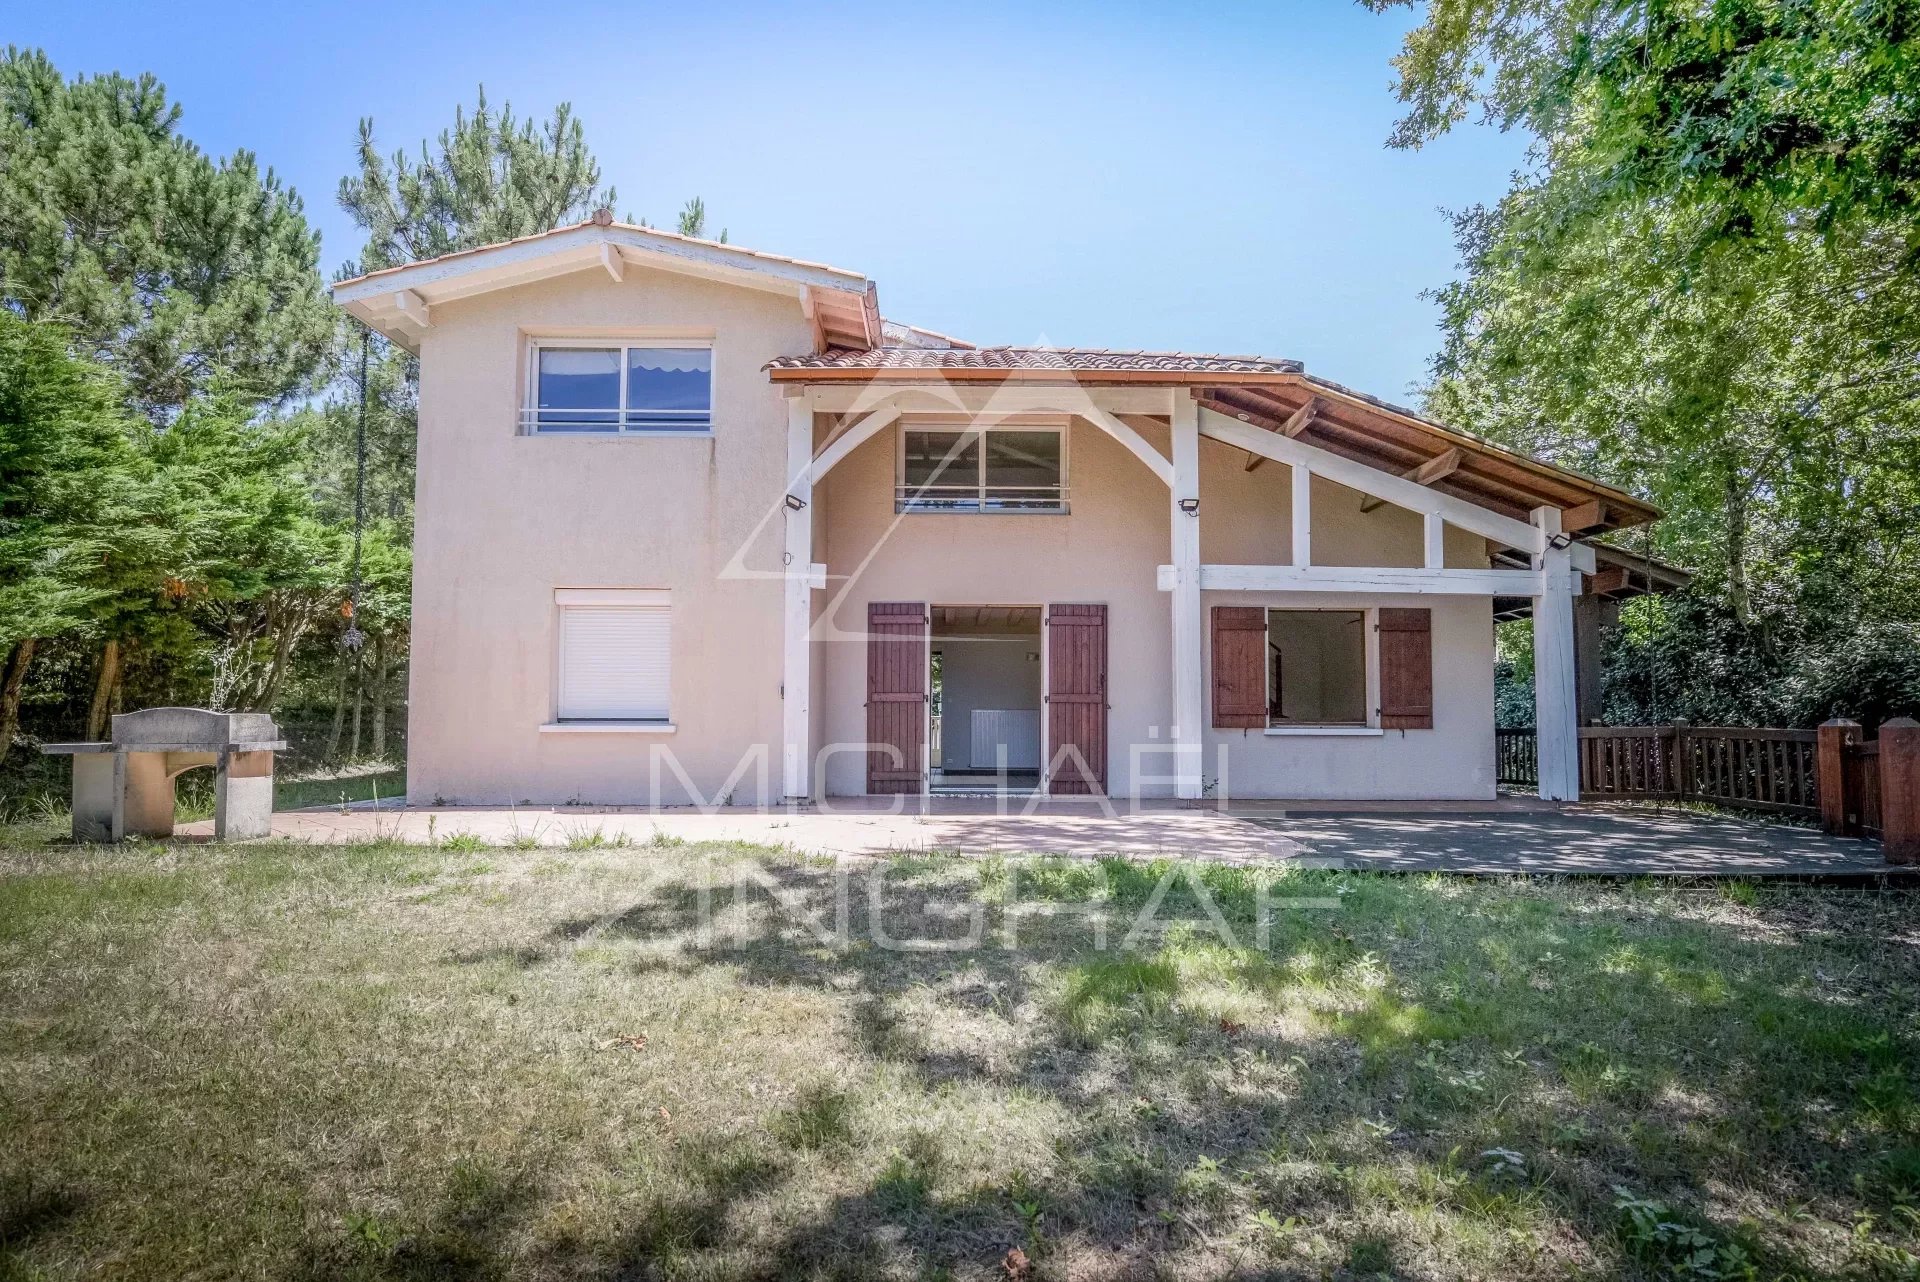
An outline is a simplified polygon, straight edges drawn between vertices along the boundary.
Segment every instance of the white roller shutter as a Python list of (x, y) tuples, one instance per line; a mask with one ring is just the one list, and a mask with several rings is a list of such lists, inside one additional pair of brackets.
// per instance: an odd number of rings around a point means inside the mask
[(670, 610), (664, 592), (638, 591), (627, 593), (601, 591), (559, 594), (559, 682), (557, 714), (561, 720), (666, 721), (669, 716), (670, 666)]

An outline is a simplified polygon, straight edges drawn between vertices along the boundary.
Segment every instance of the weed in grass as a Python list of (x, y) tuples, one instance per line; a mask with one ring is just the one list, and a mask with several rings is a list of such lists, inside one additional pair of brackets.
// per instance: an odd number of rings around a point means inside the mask
[(1350, 1273), (1359, 1277), (1372, 1278), (1390, 1274), (1393, 1266), (1393, 1242), (1389, 1239), (1375, 1235), (1365, 1235), (1355, 1239), (1349, 1244), (1346, 1266)]
[(1060, 1006), (1063, 1022), (1082, 1037), (1093, 1042), (1140, 1018), (1158, 1015), (1169, 1007), (1180, 990), (1180, 975), (1174, 964), (1165, 958), (1125, 955), (1094, 960), (1077, 967), (1068, 974)]
[(921, 1210), (928, 1202), (933, 1184), (933, 1176), (926, 1166), (901, 1150), (895, 1149), (888, 1156), (887, 1162), (873, 1186), (874, 1196), (889, 1215), (902, 1215)]
[(1615, 1186), (1615, 1208), (1621, 1219), (1621, 1235), (1629, 1254), (1637, 1261), (1670, 1277), (1717, 1282), (1721, 1279), (1747, 1279), (1757, 1277), (1759, 1271), (1743, 1247), (1721, 1239), (1694, 1219), (1662, 1202), (1639, 1196), (1620, 1186)]
[(451, 852), (475, 852), (489, 848), (490, 843), (478, 834), (466, 831), (450, 833), (438, 841), (439, 849)]
[(569, 825), (563, 829), (566, 849), (580, 851), (630, 847), (634, 844), (631, 835), (624, 832), (609, 834), (601, 826)]

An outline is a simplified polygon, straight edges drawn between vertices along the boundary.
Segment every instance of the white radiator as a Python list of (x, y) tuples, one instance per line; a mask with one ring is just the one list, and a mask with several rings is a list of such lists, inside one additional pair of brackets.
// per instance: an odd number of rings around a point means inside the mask
[(1006, 768), (1014, 770), (1038, 770), (1040, 763), (1040, 730), (1039, 711), (1030, 709), (973, 709), (971, 715), (970, 763), (974, 769), (996, 770), (1001, 760), (1000, 753), (1004, 747)]

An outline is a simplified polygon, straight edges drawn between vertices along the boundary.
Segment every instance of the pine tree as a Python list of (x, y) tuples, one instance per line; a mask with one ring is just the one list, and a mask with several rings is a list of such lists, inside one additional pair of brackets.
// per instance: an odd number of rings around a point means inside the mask
[(568, 104), (560, 103), (543, 127), (516, 117), (509, 103), (494, 113), (482, 87), (472, 113), (456, 106), (454, 125), (440, 134), (436, 146), (422, 144), (417, 162), (401, 150), (384, 159), (376, 145), (373, 119), (364, 117), (359, 125), (358, 174), (341, 180), (338, 201), (368, 235), (358, 261), (345, 274), (352, 275), (548, 230), (586, 217), (599, 207), (614, 205), (615, 191), (600, 188), (600, 170), (585, 141), (583, 128)]
[[(690, 199), (679, 214), (677, 230), (681, 235), (699, 239), (707, 238), (706, 223), (706, 211), (703, 199), (697, 196)], [(715, 239), (719, 243), (726, 244), (728, 239), (728, 231), (723, 228)]]
[(253, 403), (279, 403), (308, 389), (331, 349), (334, 319), (317, 271), (319, 247), (297, 196), (244, 150), (216, 162), (179, 134), (180, 109), (151, 75), (64, 79), (43, 53), (10, 47), (0, 59), (0, 301), (29, 318), (53, 320), (68, 327), (84, 349), (122, 374), (133, 404), (164, 422), (197, 393), (217, 384)]

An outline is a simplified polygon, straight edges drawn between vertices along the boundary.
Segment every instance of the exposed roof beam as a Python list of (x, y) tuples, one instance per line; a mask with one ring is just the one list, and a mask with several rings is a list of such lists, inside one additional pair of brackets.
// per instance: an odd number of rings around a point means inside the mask
[(1575, 533), (1608, 525), (1612, 515), (1610, 508), (1603, 500), (1596, 499), (1563, 509), (1562, 522), (1564, 531)]
[[(1203, 407), (1281, 434), (1289, 438), (1298, 437), (1306, 430), (1324, 407), (1324, 402), (1317, 396), (1311, 397), (1284, 419), (1262, 413), (1201, 393), (1196, 396)], [(1251, 453), (1243, 470), (1251, 472), (1266, 460), (1263, 456)]]
[(393, 291), (391, 298), (393, 306), (407, 322), (421, 329), (430, 327), (430, 309), (424, 300), (414, 291), (407, 289)]
[(1417, 512), (1438, 514), (1447, 522), (1505, 546), (1539, 553), (1546, 541), (1540, 529), (1465, 500), (1439, 492), (1301, 440), (1287, 438), (1235, 421), (1203, 406), (1200, 428), (1202, 434), (1291, 465), (1300, 465), (1329, 480)]
[(614, 282), (621, 282), (624, 278), (624, 261), (618, 249), (610, 243), (602, 243), (600, 247), (600, 261)]
[[(1463, 460), (1463, 451), (1458, 447), (1453, 447), (1432, 459), (1401, 473), (1402, 478), (1423, 486), (1428, 486), (1451, 475), (1459, 469)], [(1360, 510), (1364, 513), (1372, 511), (1387, 501), (1370, 495), (1363, 499)]]

